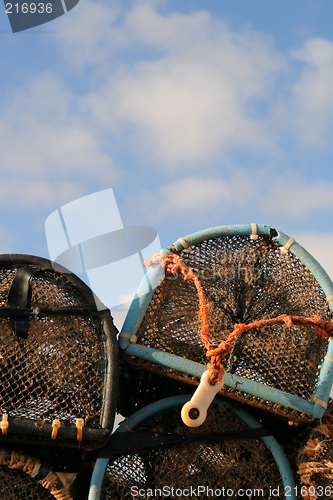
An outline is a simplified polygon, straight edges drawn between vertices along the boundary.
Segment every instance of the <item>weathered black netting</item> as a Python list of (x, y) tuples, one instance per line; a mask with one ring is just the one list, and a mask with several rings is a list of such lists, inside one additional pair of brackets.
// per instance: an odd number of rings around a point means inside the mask
[(181, 394), (188, 394), (189, 390), (188, 385), (161, 375), (155, 371), (142, 370), (141, 362), (137, 368), (132, 366), (127, 363), (120, 363), (119, 382), (118, 407), (118, 413), (125, 417), (128, 417), (137, 411), (152, 403), (165, 398)]
[(40, 485), (33, 482), (24, 472), (6, 467), (0, 467), (0, 497), (5, 500), (54, 500), (54, 496)]
[[(100, 428), (101, 413), (103, 402), (105, 369), (107, 362), (104, 344), (105, 336), (101, 319), (97, 317), (87, 317), (58, 314), (51, 314), (45, 317), (34, 315), (29, 319), (28, 339), (19, 338), (13, 331), (8, 318), (0, 319), (0, 361), (1, 375), (0, 398), (0, 413), (9, 413), (9, 417), (15, 417), (50, 422), (57, 418), (67, 424), (75, 424), (75, 418), (84, 418), (86, 426)], [(50, 270), (44, 270), (30, 265), (35, 271), (30, 281), (31, 287), (31, 308), (35, 310), (45, 308), (87, 305), (87, 300), (70, 280), (67, 275)], [(15, 268), (7, 267), (0, 269), (0, 307), (7, 307), (9, 291), (15, 275)]]
[[(244, 438), (238, 439), (232, 438), (223, 442), (197, 441), (152, 451), (147, 454), (123, 456), (109, 462), (103, 483), (105, 500), (126, 499), (133, 499), (135, 493), (141, 488), (140, 498), (159, 498), (163, 496), (157, 490), (168, 486), (171, 496), (171, 488), (174, 488), (173, 497), (179, 496), (184, 499), (187, 492), (182, 496), (176, 493), (176, 489), (183, 490), (193, 488), (197, 492), (198, 485), (211, 489), (201, 492), (200, 497), (214, 497), (211, 491), (225, 488), (224, 496), (227, 497), (227, 489), (233, 489), (233, 498), (251, 498), (247, 494), (237, 496), (238, 489), (264, 489), (261, 498), (270, 498), (269, 488), (280, 488), (280, 495), (276, 498), (284, 498), (281, 477), (276, 463), (269, 450), (260, 438)], [(189, 429), (183, 424), (180, 417), (180, 408), (176, 408), (157, 414), (135, 427), (135, 431), (148, 432), (165, 432), (182, 434), (220, 432), (248, 429), (247, 425), (232, 412), (213, 404), (209, 409), (206, 421), (199, 429)]]
[[(282, 254), (281, 247), (268, 236), (253, 240), (248, 237), (235, 236), (212, 239), (192, 247), (189, 253), (182, 252), (181, 256), (185, 263), (197, 273), (210, 306), (209, 313), (210, 338), (215, 346), (228, 337), (233, 325), (239, 323), (249, 323), (256, 320), (273, 318), (282, 314), (297, 315), (309, 317), (316, 315), (326, 321), (332, 317), (323, 291), (309, 270), (292, 253)], [(318, 380), (320, 368), (327, 349), (327, 340), (319, 338), (312, 326), (296, 326), (289, 328), (283, 324), (261, 328), (244, 333), (236, 340), (233, 351), (223, 362), (226, 371), (307, 399), (312, 396)], [(198, 318), (199, 303), (195, 286), (189, 282), (185, 282), (182, 276), (170, 276), (165, 278), (156, 290), (137, 333), (139, 344), (177, 355), (204, 364), (208, 362), (200, 338), (200, 326)], [(164, 370), (164, 374), (174, 376), (170, 370)]]

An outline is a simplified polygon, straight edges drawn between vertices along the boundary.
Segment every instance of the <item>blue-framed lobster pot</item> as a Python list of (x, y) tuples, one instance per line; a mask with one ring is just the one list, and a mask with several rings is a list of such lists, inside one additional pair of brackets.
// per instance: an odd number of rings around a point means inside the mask
[[(186, 402), (190, 400), (191, 395), (179, 395), (160, 400), (145, 407), (135, 413), (124, 421), (126, 425), (118, 427), (116, 433), (123, 433), (135, 429), (136, 426), (154, 415), (172, 408), (183, 406)], [(267, 436), (261, 436), (262, 441), (264, 442), (272, 454), (280, 473), (286, 498), (290, 500), (296, 500), (297, 496), (295, 494), (296, 489), (295, 482), (289, 461), (280, 445), (272, 435)], [(88, 500), (100, 500), (104, 498), (103, 493), (103, 481), (109, 461), (107, 457), (106, 459), (97, 459), (93, 470), (89, 493)], [(263, 428), (262, 424), (241, 408), (237, 408), (233, 410), (235, 415), (247, 425), (251, 429), (259, 429)], [(218, 404), (222, 407), (228, 407), (228, 402), (219, 396), (214, 399), (213, 404)]]
[[(154, 348), (141, 345), (131, 342), (131, 336), (137, 333), (154, 293), (150, 285), (158, 280), (161, 270), (158, 265), (149, 269), (137, 292), (136, 296), (132, 303), (124, 323), (119, 339), (119, 346), (127, 356), (147, 361), (151, 363), (195, 377), (199, 378), (206, 369), (205, 365)], [(322, 418), (329, 397), (333, 382), (333, 338), (330, 338), (325, 358), (322, 362), (317, 385), (311, 398), (305, 399), (258, 382), (246, 379), (230, 373), (225, 373), (225, 386), (242, 392), (283, 407), (292, 409), (315, 418)], [(333, 311), (333, 284), (329, 276), (319, 263), (300, 245), (283, 232), (273, 230), (276, 235), (272, 238), (280, 247), (286, 246), (290, 252), (300, 260), (312, 274), (317, 281), (326, 296), (330, 311)], [(197, 245), (206, 240), (223, 237), (244, 236), (252, 236), (254, 224), (242, 225), (220, 226), (204, 230), (179, 239), (174, 244), (174, 248), (181, 253), (187, 246)], [(254, 225), (258, 236), (270, 236), (272, 231), (269, 225)], [(160, 253), (170, 253), (170, 249), (163, 249)]]

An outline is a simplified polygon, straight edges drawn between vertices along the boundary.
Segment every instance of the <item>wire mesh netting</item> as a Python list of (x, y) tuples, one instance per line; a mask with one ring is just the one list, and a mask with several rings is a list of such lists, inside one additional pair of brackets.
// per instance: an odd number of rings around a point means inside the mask
[[(209, 335), (215, 347), (228, 336), (234, 324), (273, 318), (282, 314), (311, 317), (316, 315), (327, 322), (332, 318), (324, 292), (312, 274), (293, 253), (282, 254), (280, 245), (269, 236), (261, 236), (255, 241), (246, 236), (234, 236), (211, 239), (191, 247), (189, 252), (181, 252), (182, 259), (198, 276), (209, 305)], [(227, 372), (270, 386), (306, 399), (311, 398), (319, 378), (320, 368), (327, 350), (328, 340), (319, 337), (311, 325), (287, 327), (284, 323), (278, 325), (261, 327), (245, 333), (236, 340), (232, 351), (222, 362)], [(136, 334), (138, 338), (137, 343), (186, 358), (206, 365), (207, 360), (200, 338), (199, 303), (195, 286), (180, 275), (176, 276), (167, 276), (156, 289), (142, 322)], [(169, 376), (175, 375), (172, 371), (159, 368), (155, 368)], [(229, 395), (237, 398), (244, 397), (234, 391), (228, 390)]]
[[(256, 493), (264, 498), (270, 498), (270, 489), (280, 490), (276, 498), (284, 498), (282, 481), (278, 467), (270, 451), (260, 438), (243, 438), (231, 438), (224, 441), (195, 441), (168, 447), (163, 447), (145, 454), (124, 455), (110, 461), (104, 477), (103, 488), (105, 500), (131, 499), (140, 493), (140, 498), (160, 498), (163, 493), (170, 496), (173, 488), (173, 496), (180, 496), (183, 491), (185, 497), (190, 490), (194, 496), (198, 494), (198, 486), (202, 487), (200, 497), (222, 496), (223, 487), (225, 496), (232, 491), (232, 496), (238, 498), (238, 491), (241, 490), (239, 497), (250, 498)], [(248, 429), (248, 426), (229, 409), (222, 408), (214, 404), (209, 409), (206, 421), (199, 429), (189, 429), (181, 421), (179, 408), (173, 408), (153, 416), (135, 427), (136, 432), (158, 433), (163, 432), (181, 434), (223, 432)]]
[(41, 485), (34, 483), (24, 472), (6, 467), (0, 467), (0, 492), (1, 498), (8, 500), (54, 500), (54, 496), (49, 491), (44, 489)]
[(124, 362), (120, 363), (118, 405), (118, 413), (125, 417), (128, 417), (137, 411), (152, 403), (165, 398), (181, 394), (188, 394), (188, 385), (177, 380), (173, 380), (160, 374), (153, 370), (142, 370), (141, 363), (134, 367)]
[[(30, 264), (27, 256), (26, 262), (12, 258), (12, 262), (0, 262), (0, 307), (9, 307), (8, 297), (18, 268), (23, 265), (33, 271), (29, 284), (29, 307), (32, 311), (28, 319), (29, 327), (26, 340), (17, 335), (13, 326), (13, 320), (6, 317), (0, 318), (0, 366), (1, 370), (0, 411), (12, 417), (50, 422), (56, 418), (65, 424), (75, 424), (77, 418), (83, 418), (87, 427), (100, 428), (105, 394), (105, 384), (113, 382), (107, 379), (108, 353), (107, 336), (113, 335), (115, 339), (111, 317), (90, 315), (59, 314), (55, 313), (39, 314), (43, 308), (88, 307), (96, 308), (91, 293), (91, 300), (73, 280), (72, 275), (54, 271), (48, 262), (41, 258), (42, 266), (38, 265), (39, 260), (35, 258)], [(109, 419), (112, 427), (113, 415)]]

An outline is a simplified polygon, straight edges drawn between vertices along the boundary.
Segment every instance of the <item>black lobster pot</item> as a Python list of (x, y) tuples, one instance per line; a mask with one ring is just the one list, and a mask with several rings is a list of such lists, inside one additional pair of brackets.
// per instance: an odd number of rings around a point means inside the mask
[(1, 374), (0, 397), (0, 447), (9, 447), (14, 445), (23, 449), (43, 446), (52, 450), (67, 450), (68, 457), (73, 461), (70, 449), (93, 449), (103, 446), (108, 439), (114, 423), (118, 382), (118, 352), (116, 332), (109, 310), (97, 308), (93, 293), (79, 278), (60, 266), (54, 269), (50, 261), (39, 257), (13, 254), (0, 256), (0, 366)]

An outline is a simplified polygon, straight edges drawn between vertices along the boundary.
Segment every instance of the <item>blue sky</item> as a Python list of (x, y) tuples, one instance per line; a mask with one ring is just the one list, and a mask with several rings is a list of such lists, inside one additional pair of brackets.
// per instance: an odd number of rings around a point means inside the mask
[(72, 11), (48, 24), (13, 35), (3, 8), (0, 13), (0, 62), (1, 82), (0, 105), (0, 251), (35, 254), (48, 257), (44, 225), (49, 214), (65, 203), (102, 189), (113, 188), (124, 225), (147, 225), (156, 228), (163, 246), (168, 246), (180, 236), (214, 225), (245, 223), (267, 223), (293, 237), (315, 255), (333, 278), (333, 229), (332, 225), (333, 189), (332, 159), (333, 147), (333, 4), (330, 0), (312, 1), (223, 0), (139, 1), (81, 0)]

